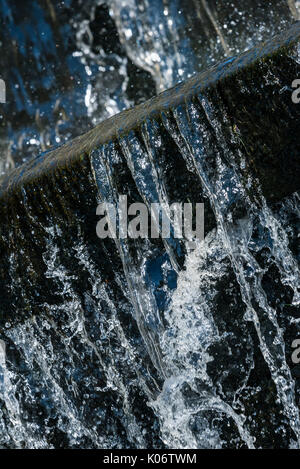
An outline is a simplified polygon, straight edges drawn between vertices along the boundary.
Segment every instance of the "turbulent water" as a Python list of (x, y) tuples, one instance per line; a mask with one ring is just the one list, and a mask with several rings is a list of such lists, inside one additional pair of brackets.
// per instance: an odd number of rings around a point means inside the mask
[[(59, 224), (51, 223), (43, 227), (46, 246), (42, 256), (46, 267), (43, 280), (46, 288), (55, 288), (57, 302), (45, 303), (34, 297), (34, 314), (20, 322), (8, 321), (0, 332), (0, 430), (0, 447), (52, 448), (56, 447), (117, 448), (248, 448), (277, 447), (300, 448), (300, 370), (292, 361), (292, 342), (299, 337), (300, 305), (299, 194), (295, 193), (281, 202), (267, 203), (257, 184), (243, 169), (246, 165), (242, 155), (232, 155), (232, 148), (240, 135), (228, 124), (232, 146), (228, 147), (221, 128), (219, 114), (225, 122), (229, 116), (206, 96), (200, 95), (186, 106), (164, 115), (161, 124), (148, 120), (140, 131), (93, 150), (92, 170), (98, 186), (98, 201), (117, 202), (121, 190), (133, 201), (169, 203), (200, 199), (205, 202), (205, 216), (209, 226), (204, 241), (198, 241), (194, 249), (183, 241), (174, 239), (110, 240), (103, 247), (103, 268), (100, 272), (80, 231), (66, 252), (62, 246), (63, 236)], [(86, 84), (85, 111), (93, 123), (133, 103), (125, 93), (128, 78), (125, 72), (128, 60), (151, 74), (158, 92), (197, 70), (192, 57), (192, 34), (183, 47), (179, 33), (182, 21), (179, 2), (141, 2), (112, 0), (109, 7), (126, 52), (123, 56), (93, 52), (83, 33), (93, 40), (88, 21), (77, 26), (77, 53), (87, 70), (93, 62), (122, 76), (117, 93), (114, 80), (103, 94), (103, 109), (96, 100), (99, 88)], [(31, 266), (25, 266), (23, 277), (17, 269), (19, 254), (15, 251), (10, 258), (12, 289), (26, 297), (26, 282), (30, 282)], [(223, 35), (206, 2), (197, 2), (208, 16), (219, 37), (215, 46), (227, 54), (237, 51), (233, 42)], [(24, 188), (24, 209), (34, 228), (37, 222), (31, 214)], [(243, 164), (237, 167), (232, 156), (239, 156)], [(211, 47), (209, 53), (215, 59), (219, 57)], [(18, 300), (12, 313), (18, 315)], [(263, 31), (256, 29), (256, 40)]]

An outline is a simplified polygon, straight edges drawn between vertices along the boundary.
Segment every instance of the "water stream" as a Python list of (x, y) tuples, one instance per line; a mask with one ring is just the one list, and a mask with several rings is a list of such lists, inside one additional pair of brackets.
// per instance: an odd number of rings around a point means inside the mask
[[(202, 93), (189, 103), (161, 116), (161, 121), (146, 120), (142, 129), (95, 149), (91, 156), (92, 173), (98, 188), (98, 201), (117, 203), (120, 194), (128, 194), (129, 202), (166, 203), (193, 201), (205, 202), (205, 220), (210, 220), (205, 239), (192, 248), (182, 239), (116, 239), (103, 242), (100, 259), (96, 258), (80, 230), (66, 247), (58, 218), (51, 218), (42, 226), (44, 249), (41, 256), (46, 270), (33, 276), (33, 264), (26, 260), (20, 269), (22, 253), (15, 250), (10, 255), (8, 273), (16, 298), (11, 307), (12, 318), (0, 330), (0, 447), (51, 448), (55, 447), (90, 448), (258, 448), (265, 447), (300, 448), (300, 394), (299, 367), (292, 363), (292, 342), (300, 335), (300, 267), (299, 234), (300, 218), (298, 193), (273, 204), (266, 201), (257, 182), (246, 171), (245, 155), (234, 148), (239, 138), (238, 128), (233, 130), (221, 101)], [(253, 31), (251, 23), (242, 36), (236, 33), (245, 20), (242, 10), (235, 8), (229, 23), (220, 24), (221, 12), (210, 9), (209, 2), (153, 1), (111, 0), (100, 13), (106, 17), (106, 27), (113, 19), (118, 40), (114, 50), (108, 50), (104, 32), (96, 45), (95, 24), (103, 1), (95, 2), (87, 14), (85, 9), (70, 22), (75, 31), (75, 60), (83, 72), (77, 110), (70, 114), (70, 121), (76, 121), (76, 112), (92, 124), (148, 97), (150, 90), (162, 91), (225, 56), (235, 54), (288, 23), (290, 11), (287, 2), (282, 2), (266, 17), (262, 8), (260, 24)], [(24, 215), (34, 233), (39, 221), (28, 202), (25, 188), (23, 198)], [(39, 134), (31, 123), (27, 130), (37, 136), (22, 161), (16, 157), (16, 165), (26, 160), (33, 147), (43, 150), (43, 130)], [(48, 302), (41, 298), (37, 286), (34, 297), (28, 296), (28, 285), (33, 288), (37, 277), (51, 294)], [(15, 149), (25, 126), (10, 122), (11, 150)], [(132, 66), (139, 78), (135, 100), (130, 93)], [(14, 321), (22, 307), (30, 314), (22, 321)], [(203, 22), (204, 37), (194, 38), (199, 22)], [(13, 243), (17, 228), (12, 226), (7, 238)], [(231, 145), (222, 130), (227, 121)], [(146, 73), (148, 86), (143, 87), (140, 73)], [(195, 15), (186, 15), (193, 4)], [(8, 171), (6, 158), (3, 171)], [(235, 16), (241, 20), (237, 27)], [(109, 85), (103, 85), (103, 76)]]

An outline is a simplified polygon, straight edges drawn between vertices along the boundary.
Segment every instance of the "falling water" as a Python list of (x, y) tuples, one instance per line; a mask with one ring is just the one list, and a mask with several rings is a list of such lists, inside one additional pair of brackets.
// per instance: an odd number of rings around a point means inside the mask
[[(221, 104), (202, 93), (187, 105), (162, 114), (160, 121), (146, 120), (142, 128), (94, 150), (91, 156), (92, 173), (97, 185), (98, 200), (116, 204), (120, 194), (128, 194), (129, 202), (169, 204), (191, 200), (205, 202), (206, 236), (193, 250), (183, 239), (121, 239), (101, 241), (100, 252), (94, 252), (83, 237), (80, 227), (67, 247), (57, 219), (53, 216), (41, 227), (45, 249), (41, 252), (46, 271), (34, 273), (34, 260), (25, 260), (21, 276), (19, 267), (23, 252), (12, 252), (9, 261), (10, 290), (16, 292), (13, 315), (23, 308), (29, 315), (16, 322), (13, 317), (0, 328), (0, 447), (51, 448), (55, 447), (120, 448), (241, 448), (281, 447), (300, 448), (299, 375), (291, 362), (291, 343), (299, 335), (300, 281), (299, 260), (299, 193), (272, 204), (265, 200), (258, 183), (246, 170), (245, 156), (233, 146), (240, 138), (238, 128), (232, 128)], [(74, 19), (79, 62), (97, 85), (85, 82), (84, 111), (93, 124), (133, 103), (128, 94), (127, 61), (152, 75), (158, 92), (193, 73), (198, 67), (192, 35), (182, 44), (182, 30), (186, 31), (184, 16), (176, 2), (140, 2), (111, 0), (109, 10), (119, 34), (121, 48), (109, 53), (103, 48), (95, 51), (89, 23), (96, 19), (95, 7), (85, 23)], [(216, 23), (215, 14), (207, 10), (207, 2), (200, 2), (219, 40), (204, 53), (202, 66), (252, 45), (250, 39), (239, 45)], [(33, 239), (39, 222), (23, 189), (24, 217), (29, 220)], [(102, 79), (98, 70), (111, 71), (109, 86), (97, 101)], [(44, 289), (51, 291), (49, 302), (44, 301), (34, 283), (40, 275)], [(224, 138), (221, 122), (227, 122), (232, 145)], [(17, 228), (12, 227), (7, 239), (13, 244)], [(34, 299), (27, 295), (28, 283), (35, 293)], [(262, 35), (266, 32), (262, 26), (255, 34)]]
[[(140, 329), (146, 344), (158, 344), (161, 353), (158, 360), (157, 345), (148, 348), (151, 359), (164, 379), (162, 390), (151, 404), (161, 421), (161, 437), (168, 447), (220, 447), (229, 445), (217, 423), (231, 427), (233, 441), (242, 446), (254, 447), (257, 437), (251, 434), (240, 396), (248, 387), (248, 381), (254, 366), (253, 339), (247, 330), (249, 321), (253, 324), (259, 349), (277, 392), (276, 404), (284, 415), (285, 424), (292, 429), (291, 446), (299, 445), (300, 420), (294, 381), (288, 364), (284, 335), (288, 333), (280, 325), (279, 313), (268, 296), (271, 288), (264, 288), (264, 277), (272, 267), (278, 272), (277, 282), (290, 290), (290, 306), (299, 308), (299, 261), (289, 247), (289, 235), (284, 220), (274, 214), (259, 191), (254, 200), (249, 197), (255, 181), (248, 180), (245, 186), (240, 170), (225, 163), (233, 159), (220, 130), (213, 106), (205, 96), (200, 96), (197, 104), (191, 104), (187, 110), (177, 109), (172, 123), (166, 116), (163, 124), (177, 145), (187, 165), (192, 164), (206, 195), (210, 201), (218, 226), (185, 260), (185, 270), (179, 273), (175, 290), (166, 285), (167, 300), (163, 313), (163, 328), (154, 302), (148, 299), (153, 295), (153, 287), (147, 280), (143, 266), (153, 253), (149, 245), (136, 247), (133, 257), (128, 248), (122, 248), (122, 257), (132, 294), (138, 319), (144, 326), (150, 315), (156, 334)], [(113, 169), (116, 157), (125, 160), (140, 196), (145, 202), (162, 201), (171, 202), (163, 176), (156, 173), (152, 153), (142, 148), (138, 138), (133, 137), (122, 139), (117, 152), (115, 147), (104, 154), (95, 153), (93, 160), (100, 191), (106, 186), (103, 177), (110, 179), (110, 188), (103, 194), (104, 200), (112, 201), (118, 194), (118, 189), (113, 193)], [(229, 290), (236, 284), (232, 302), (239, 302), (238, 329), (231, 333), (229, 325), (222, 334), (219, 330), (217, 316), (222, 284)], [(212, 362), (225, 359), (211, 352), (216, 347), (229, 348), (225, 374), (239, 373), (240, 379), (230, 391), (223, 390), (223, 375), (219, 381), (208, 371)], [(153, 152), (162, 147), (162, 138), (149, 123), (143, 130), (142, 139), (147, 142), (152, 137)], [(209, 153), (207, 124), (215, 129), (218, 145), (213, 158)], [(168, 259), (168, 269), (174, 268), (173, 275), (177, 276), (178, 271), (172, 260), (174, 252), (164, 246)], [(285, 201), (295, 212), (296, 202)], [(239, 362), (233, 355), (238, 347)], [(230, 345), (234, 335), (238, 344)], [(258, 435), (260, 430), (256, 428), (253, 434)], [(138, 275), (135, 265), (138, 258)], [(232, 134), (233, 140), (239, 136)]]

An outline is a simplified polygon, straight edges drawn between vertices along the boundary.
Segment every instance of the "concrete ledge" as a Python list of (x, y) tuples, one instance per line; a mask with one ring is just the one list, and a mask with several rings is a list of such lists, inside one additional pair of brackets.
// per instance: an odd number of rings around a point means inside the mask
[[(267, 198), (277, 199), (299, 188), (300, 174), (298, 153), (300, 149), (297, 136), (299, 108), (291, 99), (292, 91), (291, 84), (294, 79), (300, 76), (300, 66), (295, 57), (300, 40), (300, 23), (296, 22), (289, 30), (237, 57), (231, 58), (203, 73), (199, 74), (150, 100), (132, 109), (123, 112), (103, 122), (87, 133), (74, 139), (64, 146), (43, 154), (13, 171), (1, 181), (0, 196), (2, 200), (28, 183), (38, 184), (41, 177), (57, 171), (62, 172), (76, 163), (89, 157), (90, 152), (103, 144), (119, 138), (133, 130), (139, 128), (146, 119), (160, 119), (162, 112), (169, 112), (200, 94), (205, 93), (213, 98), (217, 93), (231, 116), (232, 129), (238, 127), (243, 149), (246, 150), (247, 157), (262, 182)], [(271, 78), (268, 84), (268, 74)], [(284, 188), (278, 186), (284, 184)]]

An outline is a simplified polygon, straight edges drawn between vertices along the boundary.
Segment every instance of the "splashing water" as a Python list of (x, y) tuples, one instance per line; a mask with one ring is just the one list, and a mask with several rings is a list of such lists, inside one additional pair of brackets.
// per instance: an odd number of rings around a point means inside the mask
[[(299, 223), (298, 193), (271, 207), (267, 204), (256, 182), (243, 172), (245, 162), (237, 166), (223, 137), (219, 112), (226, 121), (226, 111), (215, 107), (207, 96), (200, 95), (198, 99), (168, 115), (164, 114), (160, 124), (148, 121), (142, 129), (94, 151), (92, 158), (93, 173), (98, 185), (100, 201), (116, 202), (120, 193), (127, 193), (131, 201), (162, 202), (200, 198), (206, 201), (207, 216), (211, 206), (216, 222), (214, 227), (192, 252), (187, 251), (184, 240), (117, 239), (103, 245), (103, 269), (110, 263), (113, 271), (100, 273), (79, 231), (70, 246), (62, 248), (63, 232), (53, 223), (43, 229), (46, 242), (43, 258), (46, 268), (44, 278), (54, 282), (55, 301), (45, 303), (37, 299), (32, 317), (19, 324), (7, 323), (3, 338), (9, 351), (6, 361), (1, 363), (5, 378), (5, 390), (2, 396), (2, 446), (31, 447), (159, 447), (178, 448), (265, 447), (275, 438), (277, 446), (299, 447), (300, 426), (298, 402), (299, 390), (292, 375), (287, 347), (299, 332), (299, 253), (297, 249), (297, 227)], [(26, 286), (15, 272), (13, 287), (26, 298)], [(24, 191), (24, 205), (34, 225), (33, 218)], [(182, 180), (175, 180), (171, 175), (180, 168)], [(238, 132), (232, 131), (232, 141), (239, 138)], [(18, 264), (12, 253), (11, 268)], [(166, 160), (169, 171), (162, 171)]]
[[(98, 201), (117, 202), (119, 194), (128, 194), (129, 202), (163, 203), (204, 200), (206, 220), (213, 220), (204, 239), (191, 252), (183, 239), (120, 239), (103, 241), (101, 246), (90, 246), (79, 229), (66, 246), (64, 234), (54, 216), (42, 227), (44, 248), (40, 248), (45, 269), (36, 274), (49, 294), (49, 301), (45, 302), (34, 283), (34, 259), (25, 259), (21, 274), (19, 265), (23, 252), (15, 252), (10, 255), (8, 274), (12, 280), (10, 290), (15, 292), (14, 313), (26, 311), (27, 317), (7, 322), (0, 334), (6, 349), (0, 344), (0, 447), (51, 448), (55, 447), (118, 448), (225, 448), (300, 447), (299, 380), (291, 366), (291, 343), (299, 334), (300, 281), (299, 262), (299, 193), (274, 204), (267, 203), (257, 182), (247, 174), (245, 155), (233, 146), (240, 140), (239, 129), (232, 128), (223, 104), (202, 93), (192, 102), (169, 113), (162, 113), (160, 122), (147, 120), (141, 129), (94, 150), (91, 156), (92, 173), (98, 187)], [(195, 72), (194, 49), (190, 39), (182, 46), (180, 32), (184, 22), (179, 12), (159, 13), (165, 2), (153, 2), (153, 18), (146, 14), (152, 7), (148, 1), (140, 2), (137, 15), (136, 1), (111, 1), (109, 6), (128, 56), (94, 53), (88, 22), (77, 24), (77, 44), (81, 51), (80, 61), (88, 72), (92, 61), (97, 61), (97, 68), (113, 66), (111, 85), (98, 103), (87, 83), (85, 101), (89, 117), (93, 123), (132, 103), (125, 93), (128, 83), (126, 67), (129, 59), (142, 69), (150, 71), (158, 92)], [(227, 53), (238, 48), (214, 22), (214, 15), (210, 21), (220, 38), (216, 47)], [(39, 221), (28, 204), (24, 188), (23, 209), (33, 233)], [(18, 227), (13, 227), (7, 236), (13, 245)], [(224, 122), (230, 134), (231, 147), (221, 128)], [(28, 285), (34, 290), (34, 300), (26, 294)]]

